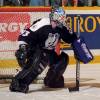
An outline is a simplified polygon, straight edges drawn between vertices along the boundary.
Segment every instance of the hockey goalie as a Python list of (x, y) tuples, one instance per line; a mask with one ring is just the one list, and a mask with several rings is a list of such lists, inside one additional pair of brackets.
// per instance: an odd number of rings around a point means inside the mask
[[(18, 38), (19, 48), (16, 52), (15, 55), (20, 66), (21, 66), (22, 70), (13, 78), (9, 88), (11, 92), (20, 92), (27, 93), (29, 89), (29, 85), (31, 84), (33, 80), (35, 80), (38, 75), (41, 74), (48, 64), (49, 68), (48, 71), (44, 79), (44, 85), (50, 88), (60, 88), (64, 87), (64, 78), (63, 74), (66, 69), (67, 66), (69, 61), (69, 58), (67, 54), (63, 52), (60, 53), (60, 55), (57, 55), (56, 51), (55, 53), (55, 48), (57, 44), (61, 39), (67, 43), (71, 43), (74, 51), (75, 51), (77, 58), (84, 62), (78, 53), (77, 53), (78, 51), (76, 50), (77, 40), (79, 40), (74, 32), (72, 34), (65, 26), (65, 22), (66, 18), (65, 11), (60, 7), (53, 7), (49, 16), (49, 18), (42, 18), (35, 21), (33, 23), (29, 28), (24, 30), (24, 32), (20, 34)], [(89, 60), (88, 59), (85, 62), (91, 61)], [(80, 46), (78, 46), (80, 50), (81, 52)], [(82, 54), (84, 52), (83, 50)]]

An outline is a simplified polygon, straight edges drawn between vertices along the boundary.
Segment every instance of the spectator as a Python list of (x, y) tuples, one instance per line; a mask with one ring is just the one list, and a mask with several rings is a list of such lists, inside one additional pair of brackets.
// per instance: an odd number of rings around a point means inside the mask
[(77, 6), (78, 2), (78, 0), (62, 0), (62, 5), (65, 6)]
[(100, 0), (96, 0), (97, 2), (97, 6), (100, 6)]
[(93, 0), (84, 0), (84, 6), (92, 6)]
[(44, 2), (46, 1), (42, 0), (30, 0), (30, 1), (29, 5), (32, 6), (44, 6)]
[(52, 6), (53, 6), (57, 5), (62, 6), (62, 0), (49, 0), (49, 4)]
[(3, 6), (4, 4), (4, 0), (0, 0), (0, 6)]
[(78, 0), (78, 5), (79, 7), (84, 6), (84, 0)]
[(67, 0), (62, 0), (62, 6), (67, 6), (67, 2), (68, 4)]
[(45, 6), (50, 6), (49, 1), (50, 0), (45, 0)]
[(22, 0), (3, 0), (3, 6), (22, 6)]
[(21, 1), (23, 6), (29, 6), (30, 0), (19, 0)]
[(73, 2), (74, 6), (78, 6), (78, 0), (73, 0)]

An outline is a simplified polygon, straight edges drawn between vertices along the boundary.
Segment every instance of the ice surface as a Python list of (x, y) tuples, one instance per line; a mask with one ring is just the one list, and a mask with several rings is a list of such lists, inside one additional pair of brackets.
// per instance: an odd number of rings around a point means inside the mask
[[(81, 73), (80, 80), (81, 78), (80, 84), (82, 85), (83, 83), (83, 86), (80, 86), (80, 91), (78, 92), (73, 92), (71, 94), (68, 90), (67, 85), (65, 88), (59, 89), (52, 89), (44, 87), (44, 85), (42, 84), (32, 84), (30, 85), (30, 89), (28, 94), (20, 93), (10, 92), (9, 89), (9, 84), (0, 84), (0, 100), (100, 100), (100, 64), (90, 65), (92, 64), (87, 64), (83, 65), (82, 63), (81, 68)], [(74, 82), (75, 74), (75, 68), (74, 66), (76, 65), (71, 65), (73, 66), (68, 67), (65, 73), (64, 72), (65, 81), (65, 85), (67, 82), (67, 84), (71, 82), (71, 81)]]

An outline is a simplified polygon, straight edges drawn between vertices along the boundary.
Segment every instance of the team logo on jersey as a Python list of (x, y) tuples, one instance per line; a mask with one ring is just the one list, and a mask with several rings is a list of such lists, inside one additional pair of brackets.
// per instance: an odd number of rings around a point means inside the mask
[(54, 49), (57, 44), (59, 40), (59, 35), (60, 34), (56, 33), (55, 34), (49, 33), (47, 40), (45, 42), (45, 48), (50, 50)]

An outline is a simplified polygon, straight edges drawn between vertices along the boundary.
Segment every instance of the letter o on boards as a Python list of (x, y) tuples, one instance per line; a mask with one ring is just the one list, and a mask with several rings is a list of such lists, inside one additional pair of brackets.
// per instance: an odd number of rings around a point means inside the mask
[[(85, 24), (85, 28), (87, 32), (91, 32), (95, 31), (96, 27), (96, 19), (92, 16), (90, 16), (85, 19), (85, 23), (83, 24)], [(92, 22), (90, 24), (94, 24), (91, 26), (93, 26), (90, 30), (88, 26), (89, 25), (89, 21), (90, 19)]]
[(8, 31), (11, 32), (16, 32), (18, 29), (18, 24), (16, 23), (10, 23), (8, 27)]

